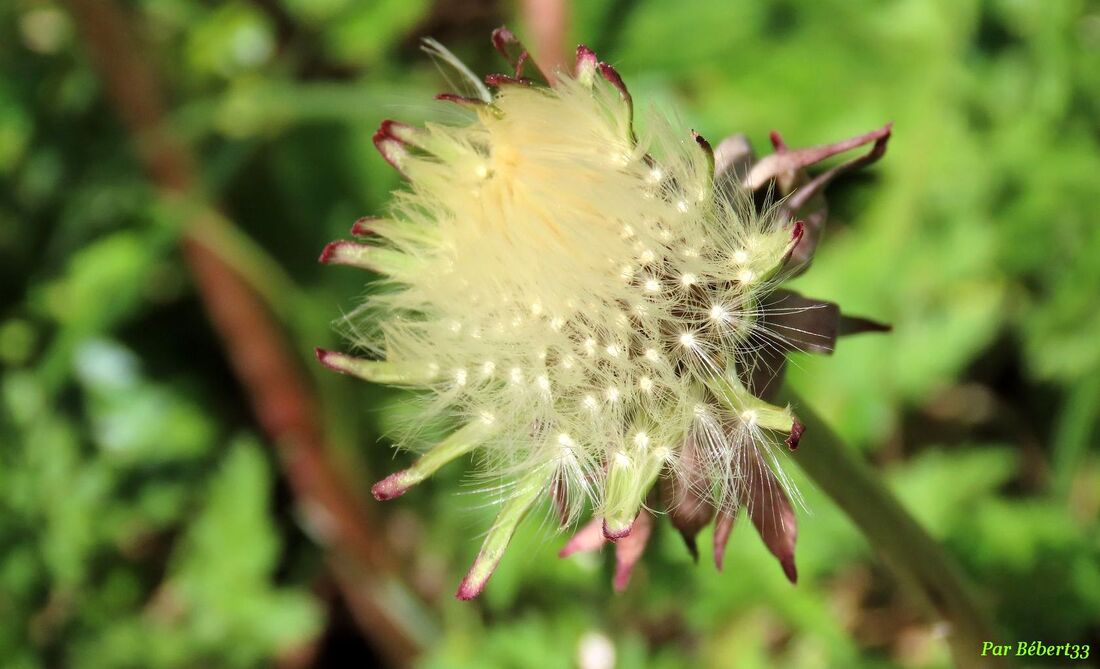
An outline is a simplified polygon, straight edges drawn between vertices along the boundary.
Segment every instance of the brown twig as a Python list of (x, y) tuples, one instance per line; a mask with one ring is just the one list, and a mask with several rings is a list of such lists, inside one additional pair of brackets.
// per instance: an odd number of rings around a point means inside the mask
[[(362, 505), (329, 461), (314, 396), (300, 364), (280, 327), (249, 284), (220, 254), (191, 232), (205, 225), (222, 224), (216, 212), (203, 210), (186, 223), (182, 237), (184, 255), (212, 324), (220, 336), (237, 377), (247, 393), (260, 426), (279, 449), (282, 469), (315, 537), (330, 551), (328, 560), (364, 633), (395, 667), (407, 665), (419, 648), (414, 638), (371, 593), (382, 573), (393, 572)], [(155, 72), (137, 49), (127, 16), (110, 0), (69, 0), (69, 5), (90, 56), (122, 121), (133, 137), (142, 165), (165, 198), (175, 201), (194, 195), (197, 173), (193, 153), (165, 126), (165, 107)]]
[(553, 77), (555, 72), (566, 67), (566, 35), (568, 28), (568, 2), (564, 0), (524, 0), (522, 4), (523, 18), (532, 39), (531, 48), (534, 57), (548, 77)]

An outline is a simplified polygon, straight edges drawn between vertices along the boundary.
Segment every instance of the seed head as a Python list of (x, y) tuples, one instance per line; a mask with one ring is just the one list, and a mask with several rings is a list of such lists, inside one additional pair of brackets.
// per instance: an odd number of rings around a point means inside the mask
[[(793, 573), (793, 491), (779, 466), (778, 443), (795, 446), (802, 430), (789, 407), (773, 406), (757, 396), (756, 376), (775, 378), (783, 352), (799, 349), (799, 337), (831, 347), (839, 314), (820, 320), (802, 316), (828, 303), (774, 307), (795, 294), (775, 290), (781, 281), (808, 262), (806, 224), (785, 206), (755, 207), (751, 187), (718, 164), (708, 141), (653, 113), (642, 131), (634, 129), (632, 100), (618, 73), (581, 46), (573, 73), (557, 73), (552, 88), (522, 77), (529, 56), (507, 31), (496, 31), (493, 44), (504, 54), (514, 54), (515, 73), (472, 82), (480, 97), (440, 96), (471, 110), (467, 124), (414, 127), (386, 120), (374, 138), (380, 153), (409, 180), (382, 218), (360, 220), (353, 232), (366, 234), (366, 243), (334, 242), (320, 260), (379, 272), (385, 285), (348, 319), (355, 346), (368, 351), (370, 360), (319, 350), (324, 365), (371, 380), (419, 388), (426, 399), (421, 424), (440, 416), (461, 426), (409, 468), (382, 480), (373, 490), (379, 500), (398, 496), (452, 459), (476, 449), (485, 475), (508, 482), (499, 514), (458, 596), (477, 596), (500, 559), (517, 524), (541, 498), (552, 498), (566, 527), (591, 511), (607, 540), (621, 540), (616, 586), (624, 586), (651, 530), (643, 505), (660, 477), (672, 491), (665, 501), (674, 514), (689, 496), (693, 516), (708, 522), (714, 508), (729, 516), (744, 504), (756, 518), (770, 513), (790, 527), (771, 540), (788, 574)], [(796, 160), (748, 177), (761, 181), (795, 178), (803, 166)], [(429, 49), (468, 74), (450, 53), (432, 41)], [(778, 364), (760, 351), (779, 353)]]

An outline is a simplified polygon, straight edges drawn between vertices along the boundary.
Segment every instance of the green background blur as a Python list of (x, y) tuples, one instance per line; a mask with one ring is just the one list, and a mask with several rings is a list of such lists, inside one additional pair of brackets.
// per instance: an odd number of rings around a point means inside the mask
[[(1088, 643), (1100, 651), (1100, 3), (1056, 0), (787, 0), (780, 2), (610, 0), (573, 3), (567, 43), (586, 42), (624, 75), (638, 106), (673, 108), (712, 141), (741, 130), (762, 150), (774, 128), (794, 146), (834, 141), (895, 121), (886, 158), (830, 189), (832, 217), (814, 267), (796, 283), (801, 291), (895, 325), (893, 334), (844, 340), (832, 358), (796, 358), (789, 379), (849, 444), (871, 460), (903, 502), (957, 558), (997, 620), (1001, 640)], [(279, 667), (399, 665), (378, 650), (378, 630), (357, 617), (313, 532), (207, 318), (177, 244), (188, 208), (166, 202), (148, 182), (81, 44), (79, 29), (65, 6), (42, 0), (6, 0), (0, 6), (0, 667)], [(382, 118), (422, 119), (445, 84), (416, 41), (435, 35), (482, 73), (505, 69), (488, 45), (489, 30), (504, 22), (528, 36), (523, 9), (508, 2), (403, 0), (141, 0), (122, 4), (168, 98), (171, 129), (198, 153), (201, 197), (220, 208), (237, 231), (221, 250), (267, 296), (321, 400), (329, 455), (358, 492), (402, 463), (380, 435), (410, 407), (405, 396), (312, 370), (312, 346), (340, 346), (329, 325), (364, 292), (363, 274), (314, 262), (325, 241), (345, 236), (356, 217), (377, 212), (399, 180), (372, 148), (371, 136)], [(526, 523), (480, 601), (460, 604), (451, 596), (492, 513), (455, 467), (385, 507), (363, 495), (376, 543), (395, 559), (359, 594), (381, 604), (422, 653), (412, 662), (424, 667), (600, 667), (612, 647), (619, 667), (942, 667), (951, 665), (940, 629), (827, 498), (803, 482), (809, 512), (800, 514), (799, 585), (791, 587), (749, 526), (735, 528), (724, 574), (692, 562), (676, 534), (663, 522), (627, 593), (611, 593), (609, 555), (556, 559), (563, 538), (535, 520)]]

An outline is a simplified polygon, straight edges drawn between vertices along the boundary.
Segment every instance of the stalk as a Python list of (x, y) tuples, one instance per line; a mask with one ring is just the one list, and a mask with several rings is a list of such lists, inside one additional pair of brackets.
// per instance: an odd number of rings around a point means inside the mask
[(787, 388), (780, 395), (782, 402), (789, 402), (797, 408), (797, 414), (807, 428), (803, 445), (793, 457), (818, 487), (827, 494), (858, 527), (890, 566), (897, 577), (917, 590), (924, 601), (948, 626), (946, 637), (956, 665), (962, 669), (1007, 666), (1006, 658), (982, 657), (983, 642), (999, 642), (986, 613), (975, 598), (971, 588), (955, 561), (900, 503), (878, 478), (871, 468), (838, 438), (803, 400)]

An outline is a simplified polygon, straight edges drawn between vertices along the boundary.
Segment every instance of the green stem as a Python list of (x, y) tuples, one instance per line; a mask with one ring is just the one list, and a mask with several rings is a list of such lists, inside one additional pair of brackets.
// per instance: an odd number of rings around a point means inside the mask
[(948, 625), (947, 637), (956, 665), (960, 668), (1006, 666), (1005, 658), (982, 657), (983, 642), (999, 642), (985, 613), (979, 605), (957, 564), (900, 503), (868, 465), (846, 446), (797, 395), (786, 388), (780, 397), (795, 406), (797, 414), (806, 427), (804, 444), (793, 457), (816, 485), (830, 497), (862, 531), (902, 581), (914, 586), (926, 602)]
[(1087, 374), (1072, 388), (1058, 418), (1053, 447), (1054, 488), (1060, 494), (1069, 496), (1074, 476), (1088, 452), (1089, 436), (1095, 427), (1100, 409), (1100, 374)]

